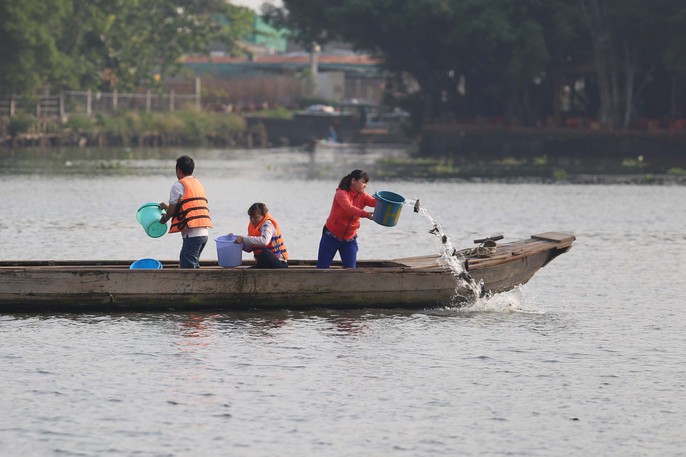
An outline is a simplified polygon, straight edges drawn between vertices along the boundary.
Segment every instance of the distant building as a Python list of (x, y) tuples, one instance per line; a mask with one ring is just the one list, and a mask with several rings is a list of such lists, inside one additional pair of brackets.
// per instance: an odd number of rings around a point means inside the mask
[[(332, 101), (340, 101), (353, 98), (379, 101), (383, 90), (384, 78), (376, 59), (367, 55), (350, 53), (348, 54), (318, 55), (317, 96)], [(184, 66), (192, 71), (194, 75), (228, 80), (232, 78), (264, 76), (284, 76), (299, 77), (310, 68), (311, 60), (310, 54), (302, 52), (289, 54), (267, 55), (255, 55), (251, 57), (207, 56), (188, 56), (183, 59)]]
[[(295, 74), (310, 67), (310, 54), (301, 52), (287, 54), (269, 55), (263, 55), (248, 57), (239, 57), (212, 55), (208, 56), (187, 56), (182, 59), (184, 66), (190, 69), (197, 75), (212, 75), (226, 78), (244, 75)], [(321, 54), (318, 58), (318, 67), (320, 72), (339, 71), (352, 75), (365, 76), (378, 76), (380, 73), (378, 60), (370, 56), (362, 54)]]
[[(231, 56), (218, 44), (211, 45), (209, 56), (186, 56), (182, 61), (183, 65), (196, 76), (227, 80), (238, 78), (269, 77), (273, 76), (297, 78), (301, 83), (310, 85), (310, 89), (303, 89), (303, 93), (311, 93), (314, 87), (316, 97), (335, 102), (340, 102), (347, 99), (360, 99), (380, 101), (384, 85), (384, 76), (379, 66), (379, 61), (369, 55), (354, 52), (349, 44), (338, 42), (328, 43), (314, 56), (302, 47), (288, 39), (289, 31), (275, 29), (255, 15), (253, 32), (241, 41), (240, 45), (244, 52), (245, 56)], [(316, 79), (313, 86), (311, 74)]]
[(245, 40), (252, 44), (266, 49), (268, 54), (282, 53), (287, 51), (288, 37), (288, 30), (278, 30), (272, 27), (261, 19), (259, 16), (255, 16), (253, 35)]

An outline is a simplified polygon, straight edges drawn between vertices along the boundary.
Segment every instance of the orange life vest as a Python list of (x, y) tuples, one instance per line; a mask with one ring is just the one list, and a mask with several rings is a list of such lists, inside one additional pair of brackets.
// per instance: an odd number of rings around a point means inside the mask
[[(263, 219), (259, 222), (257, 226), (253, 226), (252, 221), (248, 225), (248, 236), (261, 236), (261, 227), (267, 220), (271, 221), (276, 231), (269, 243), (265, 248), (271, 250), (277, 257), (282, 256), (284, 260), (288, 260), (287, 250), (277, 222), (268, 212)], [(256, 258), (262, 251), (261, 249), (252, 251)]]
[(194, 176), (186, 176), (180, 180), (184, 187), (184, 194), (177, 203), (169, 232), (171, 233), (180, 232), (188, 228), (205, 227), (213, 227), (207, 205), (207, 197), (203, 186)]

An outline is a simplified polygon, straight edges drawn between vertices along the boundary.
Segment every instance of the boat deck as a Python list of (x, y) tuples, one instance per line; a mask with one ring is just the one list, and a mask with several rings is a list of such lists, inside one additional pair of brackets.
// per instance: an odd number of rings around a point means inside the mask
[[(118, 270), (129, 269), (133, 260), (96, 260), (88, 261), (66, 260), (35, 260), (21, 261), (12, 260), (8, 261), (0, 261), (0, 271), (7, 270), (30, 268), (38, 268), (48, 270), (71, 270), (78, 269), (91, 270), (95, 268), (102, 270)], [(417, 261), (407, 264), (397, 261), (375, 260), (357, 261), (357, 269), (408, 268), (418, 269), (433, 268), (438, 256), (430, 256), (418, 257)], [(217, 261), (200, 261), (201, 270), (221, 270), (225, 271), (249, 269), (256, 263), (252, 260), (244, 260), (240, 266), (228, 268), (218, 265)], [(316, 260), (299, 260), (289, 260), (288, 270), (316, 270)], [(178, 269), (178, 260), (161, 260), (164, 269)], [(343, 269), (340, 262), (334, 262), (331, 269)], [(138, 272), (146, 269), (137, 269)]]
[[(551, 249), (551, 244), (562, 253), (569, 249), (576, 238), (568, 233), (556, 232), (546, 232), (540, 234), (532, 235), (530, 239), (498, 244), (493, 254), (487, 257), (479, 257), (475, 255), (469, 255), (465, 257), (465, 264), (469, 271), (487, 268), (493, 265), (533, 255)], [(34, 267), (53, 270), (68, 269), (112, 269), (117, 270), (128, 269), (133, 261), (129, 260), (93, 260), (89, 261), (77, 260), (9, 260), (0, 262), (0, 270)], [(366, 260), (358, 261), (357, 269), (385, 269), (397, 268), (403, 270), (444, 271), (448, 268), (440, 264), (438, 255), (434, 254), (388, 260)], [(305, 270), (316, 269), (316, 260), (296, 260), (289, 260), (289, 270)], [(201, 269), (211, 269), (228, 270), (218, 265), (217, 261), (200, 261)], [(178, 268), (178, 260), (162, 260), (163, 269), (173, 269)], [(241, 265), (230, 269), (239, 270), (254, 266), (254, 260), (244, 260)], [(341, 262), (334, 262), (331, 269), (342, 269)]]

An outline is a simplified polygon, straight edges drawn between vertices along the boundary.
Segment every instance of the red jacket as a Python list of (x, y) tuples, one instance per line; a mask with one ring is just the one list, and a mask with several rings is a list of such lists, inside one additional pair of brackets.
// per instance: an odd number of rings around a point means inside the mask
[(367, 213), (364, 208), (368, 206), (373, 208), (376, 204), (376, 200), (370, 195), (363, 192), (361, 194), (351, 190), (337, 189), (334, 198), (330, 214), (326, 222), (326, 228), (338, 238), (345, 240), (350, 240), (355, 236), (360, 225), (360, 217), (366, 217)]

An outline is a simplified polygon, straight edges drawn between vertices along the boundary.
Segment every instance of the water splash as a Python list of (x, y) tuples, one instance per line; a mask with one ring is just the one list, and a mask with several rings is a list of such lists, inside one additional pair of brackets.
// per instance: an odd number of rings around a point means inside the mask
[(545, 311), (537, 307), (530, 307), (525, 299), (523, 286), (518, 286), (511, 290), (494, 294), (490, 294), (468, 303), (462, 304), (458, 307), (454, 305), (448, 306), (438, 309), (434, 309), (432, 312), (452, 314), (457, 313), (461, 314), (478, 313), (515, 314), (545, 314)]
[(518, 286), (513, 289), (508, 291), (495, 294), (489, 294), (472, 303), (460, 309), (467, 312), (489, 312), (500, 313), (543, 314), (538, 308), (528, 308), (525, 303), (522, 286)]
[[(439, 259), (439, 263), (449, 268), (457, 280), (455, 293), (450, 303), (454, 304), (463, 305), (465, 302), (472, 303), (478, 302), (482, 297), (483, 293), (483, 281), (477, 283), (469, 274), (465, 266), (465, 259), (453, 245), (452, 241), (445, 231), (442, 226), (429, 212), (426, 208), (422, 207), (418, 198), (414, 200), (406, 200), (406, 204), (413, 206), (413, 210), (428, 220), (432, 227), (429, 233), (435, 235), (441, 241), (442, 251)], [(463, 295), (467, 290), (467, 296)]]
[(413, 210), (424, 217), (431, 225), (429, 232), (440, 239), (442, 247), (439, 263), (450, 268), (457, 281), (454, 295), (447, 309), (465, 312), (526, 313), (540, 314), (541, 310), (536, 308), (532, 309), (526, 308), (522, 292), (522, 286), (518, 286), (512, 290), (495, 294), (484, 294), (482, 280), (478, 284), (469, 274), (465, 266), (465, 258), (463, 252), (458, 250), (453, 246), (453, 242), (440, 224), (429, 212), (426, 208), (422, 207), (418, 198), (414, 200), (407, 200), (406, 204), (413, 206)]

